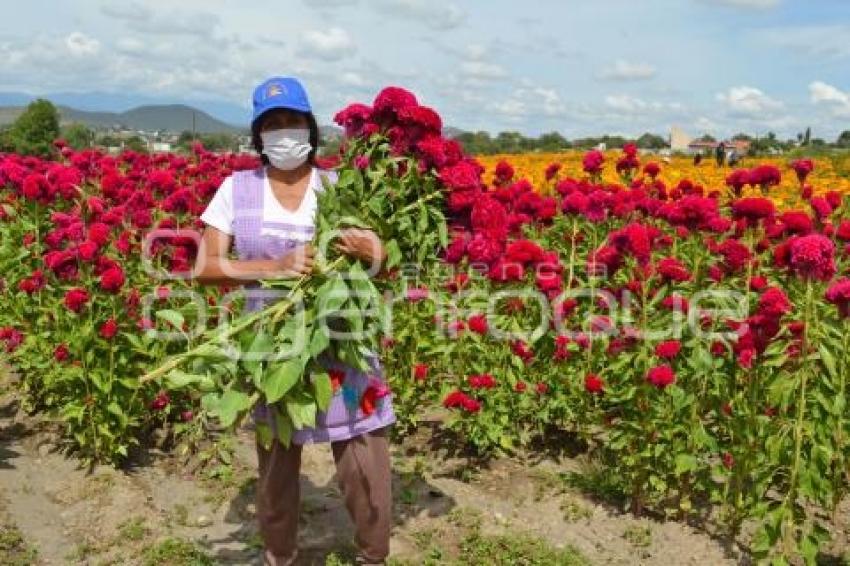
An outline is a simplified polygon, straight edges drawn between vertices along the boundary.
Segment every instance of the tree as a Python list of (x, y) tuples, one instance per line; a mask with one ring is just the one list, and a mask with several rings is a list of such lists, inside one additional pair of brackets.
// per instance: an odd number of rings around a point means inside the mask
[(809, 145), (811, 140), (811, 128), (809, 127), (808, 126), (803, 137), (802, 145)]
[(651, 149), (655, 150), (662, 149), (668, 146), (667, 140), (662, 136), (646, 132), (635, 141), (637, 147), (644, 149)]
[(563, 150), (564, 148), (568, 147), (569, 143), (559, 132), (551, 132), (550, 133), (542, 134), (537, 141), (537, 148), (544, 151), (550, 151), (550, 152)]
[(90, 147), (94, 141), (94, 133), (91, 129), (80, 123), (74, 123), (62, 129), (61, 135), (72, 148), (79, 150)]
[(56, 108), (49, 100), (37, 99), (29, 104), (26, 109), (15, 121), (10, 128), (9, 137), (16, 153), (27, 155), (37, 155), (48, 158), (53, 152), (52, 142), (59, 137), (59, 117)]
[(745, 133), (741, 132), (741, 133), (736, 134), (730, 138), (734, 141), (746, 141), (751, 142), (753, 141), (753, 137)]
[(714, 143), (718, 140), (709, 134), (704, 134), (704, 135), (697, 139), (696, 141), (700, 141), (705, 142)]
[(844, 130), (839, 136), (836, 141), (836, 145), (841, 148), (850, 148), (850, 130)]
[(134, 135), (125, 140), (125, 148), (139, 153), (148, 153), (148, 148), (147, 144), (139, 135)]

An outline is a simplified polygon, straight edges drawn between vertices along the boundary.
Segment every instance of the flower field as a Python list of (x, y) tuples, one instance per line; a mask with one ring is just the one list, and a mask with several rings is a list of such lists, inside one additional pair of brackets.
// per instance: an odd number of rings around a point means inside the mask
[[(402, 434), (413, 432), (421, 418), (437, 409), (458, 450), (484, 457), (555, 446), (568, 435), (602, 464), (601, 484), (629, 503), (632, 511), (708, 521), (735, 539), (752, 523), (746, 544), (755, 558), (813, 561), (834, 530), (832, 515), (847, 495), (850, 464), (850, 425), (846, 399), (850, 358), (850, 183), (830, 161), (750, 160), (742, 170), (717, 169), (709, 159), (697, 167), (679, 157), (668, 163), (639, 155), (632, 145), (618, 152), (473, 158), (452, 140), (441, 138), (439, 116), (402, 89), (388, 88), (370, 105), (353, 105), (336, 115), (351, 140), (338, 165), (351, 187), (385, 190), (389, 201), (419, 183), (439, 183), (441, 215), (422, 206), (422, 221), (396, 215), (392, 230), (414, 241), (416, 221), (432, 246), (434, 233), (445, 227), (447, 238), (438, 263), (396, 264), (380, 284), (392, 297), (384, 321), (392, 321), (379, 341)], [(204, 437), (219, 416), (248, 409), (245, 370), (210, 351), (168, 379), (140, 381), (142, 375), (205, 341), (201, 334), (236, 310), (222, 290), (199, 287), (188, 276), (197, 248), (198, 216), (227, 173), (256, 166), (253, 157), (213, 154), (198, 146), (190, 156), (76, 152), (58, 143), (56, 162), (0, 154), (0, 272), (6, 299), (0, 308), (0, 346), (19, 373), (30, 410), (47, 412), (65, 425), (68, 447), (89, 460), (121, 462), (157, 428), (188, 440)], [(311, 398), (289, 412), (297, 423)], [(213, 412), (203, 397), (220, 392)]]

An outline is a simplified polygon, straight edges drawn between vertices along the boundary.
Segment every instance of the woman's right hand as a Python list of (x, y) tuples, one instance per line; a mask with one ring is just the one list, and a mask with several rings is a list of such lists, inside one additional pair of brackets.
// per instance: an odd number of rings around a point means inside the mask
[(280, 258), (279, 263), (280, 268), (284, 271), (285, 276), (295, 277), (308, 274), (313, 270), (315, 252), (313, 246), (308, 243), (294, 248)]

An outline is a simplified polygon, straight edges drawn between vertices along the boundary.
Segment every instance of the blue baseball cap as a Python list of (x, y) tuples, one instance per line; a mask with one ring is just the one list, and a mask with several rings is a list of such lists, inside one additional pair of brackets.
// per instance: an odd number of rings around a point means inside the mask
[(292, 77), (273, 77), (268, 79), (255, 88), (253, 94), (253, 112), (252, 123), (265, 112), (272, 109), (279, 108), (289, 109), (304, 112), (313, 112), (308, 100), (306, 91), (300, 81)]

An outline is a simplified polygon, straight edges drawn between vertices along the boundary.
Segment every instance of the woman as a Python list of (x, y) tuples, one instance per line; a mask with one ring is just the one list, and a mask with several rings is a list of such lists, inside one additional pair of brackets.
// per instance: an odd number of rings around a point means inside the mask
[[(237, 172), (224, 180), (200, 218), (206, 223), (195, 273), (200, 283), (246, 286), (246, 311), (260, 310), (270, 299), (262, 295), (256, 280), (307, 275), (312, 271), (314, 252), (310, 245), (315, 229), (316, 191), (322, 190), (322, 176), (335, 180), (334, 172), (319, 169), (314, 163), (320, 133), (302, 84), (292, 77), (273, 77), (253, 90), (252, 144), (262, 157), (263, 166), (253, 171)], [(313, 442), (330, 442), (345, 503), (354, 523), (359, 564), (383, 564), (389, 550), (391, 515), (391, 480), (387, 428), (395, 419), (389, 396), (383, 397), (375, 412), (364, 413), (356, 401), (370, 383), (383, 379), (379, 362), (374, 358), (370, 375), (329, 361), (329, 373), (342, 383), (326, 412), (318, 414), (315, 428), (297, 429), (288, 448), (276, 438), (268, 451), (257, 441), (259, 480), (257, 486), (257, 512), (260, 531), (265, 544), (264, 565), (293, 565), (297, 554), (297, 532), (300, 494), (299, 475), (302, 444)], [(376, 266), (386, 259), (385, 249), (376, 234), (369, 230), (350, 229), (342, 231), (337, 246), (343, 252)], [(260, 405), (254, 411), (254, 419), (271, 419), (266, 406)], [(239, 259), (227, 259), (232, 242)]]

